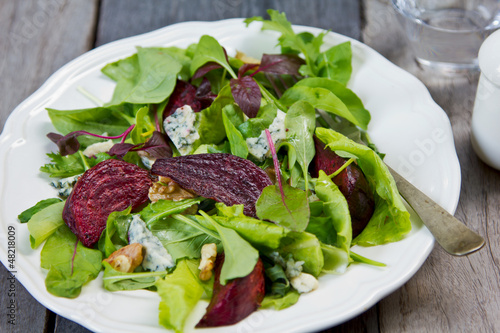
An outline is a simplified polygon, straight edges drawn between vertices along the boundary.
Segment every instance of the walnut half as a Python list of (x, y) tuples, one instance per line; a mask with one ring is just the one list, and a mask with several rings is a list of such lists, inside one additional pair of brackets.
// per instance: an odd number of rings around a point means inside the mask
[(199, 267), (200, 271), (200, 275), (199, 276), (201, 281), (206, 281), (210, 279), (213, 273), (212, 272), (217, 254), (217, 247), (215, 243), (211, 243), (207, 244), (204, 244), (201, 250), (201, 259)]
[(138, 243), (133, 243), (119, 249), (111, 254), (105, 261), (109, 263), (115, 270), (128, 273), (132, 272), (142, 263), (143, 259), (142, 251), (143, 249), (142, 245)]
[(155, 183), (150, 187), (148, 196), (151, 202), (156, 202), (161, 199), (167, 200), (178, 201), (185, 199), (193, 198), (197, 197), (197, 195), (183, 188), (178, 184), (169, 178), (167, 177), (160, 176), (158, 182)]

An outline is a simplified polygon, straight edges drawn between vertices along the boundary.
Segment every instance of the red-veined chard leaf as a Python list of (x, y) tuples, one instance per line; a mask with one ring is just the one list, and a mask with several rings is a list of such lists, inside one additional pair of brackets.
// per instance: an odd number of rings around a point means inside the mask
[(255, 80), (252, 77), (246, 76), (244, 77), (230, 80), (231, 91), (234, 99), (244, 113), (250, 118), (256, 117), (260, 107), (262, 94), (259, 87)]

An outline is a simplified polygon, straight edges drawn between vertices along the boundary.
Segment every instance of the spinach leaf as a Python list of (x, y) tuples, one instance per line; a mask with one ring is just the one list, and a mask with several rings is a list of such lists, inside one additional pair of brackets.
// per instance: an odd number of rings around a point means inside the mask
[(174, 330), (176, 332), (182, 332), (187, 318), (203, 295), (204, 288), (196, 273), (197, 269), (196, 262), (187, 260), (183, 260), (178, 263), (174, 272), (157, 281), (155, 285), (158, 293), (161, 299), (159, 307), (159, 323), (166, 328)]
[(211, 243), (220, 244), (219, 240), (192, 226), (176, 219), (170, 218), (163, 218), (150, 226), (151, 232), (157, 237), (173, 258), (177, 261), (183, 258), (200, 258), (201, 254), (201, 249), (204, 244)]
[(227, 61), (225, 51), (215, 38), (207, 35), (203, 35), (200, 39), (198, 44), (190, 67), (191, 75), (194, 75), (197, 70), (204, 65), (210, 62), (214, 62), (220, 65), (230, 74), (232, 78), (238, 78)]
[(18, 218), (21, 223), (25, 223), (29, 221), (32, 217), (35, 214), (39, 212), (45, 208), (54, 204), (62, 201), (62, 199), (58, 198), (51, 198), (49, 199), (45, 199), (40, 201), (33, 206), (27, 209), (20, 214), (19, 213)]
[(293, 146), (296, 155), (297, 161), (302, 169), (303, 177), (305, 184), (305, 191), (308, 192), (308, 181), (309, 177), (308, 172), (309, 165), (315, 155), (315, 147), (313, 137), (316, 121), (314, 108), (308, 103), (304, 101), (298, 101), (291, 106), (287, 113), (285, 118), (286, 136), (287, 141)]
[[(112, 99), (106, 106), (117, 105), (126, 102), (136, 104), (160, 103), (170, 96), (176, 84), (178, 75), (182, 69), (182, 64), (167, 53), (155, 48), (145, 48), (137, 47), (137, 60), (128, 58), (129, 71), (115, 71), (112, 75), (117, 78), (117, 84), (114, 91)], [(109, 73), (109, 70), (104, 70)]]
[(366, 146), (358, 144), (348, 139), (344, 136), (332, 130), (323, 128), (316, 128), (316, 136), (331, 149), (336, 152), (353, 155), (357, 157), (358, 166), (361, 168), (375, 194), (375, 211), (367, 226), (360, 235), (355, 238), (352, 243), (361, 245), (370, 246), (383, 244), (400, 240), (411, 230), (411, 224), (408, 211), (406, 209), (400, 196), (394, 180), (384, 163), (375, 151)]
[(214, 226), (220, 236), (224, 250), (225, 258), (221, 271), (220, 280), (221, 285), (225, 285), (230, 280), (248, 275), (252, 272), (259, 257), (259, 252), (240, 236), (237, 232), (232, 229), (221, 226), (211, 217), (202, 211), (200, 211), (201, 215)]
[(129, 273), (117, 271), (107, 262), (103, 260), (102, 264), (104, 268), (103, 281), (104, 288), (109, 291), (135, 290), (153, 287), (158, 279), (163, 277), (169, 273), (165, 271), (145, 272), (135, 272)]
[(256, 203), (256, 211), (259, 219), (272, 221), (283, 227), (288, 228), (294, 231), (304, 231), (306, 228), (310, 218), (309, 204), (306, 192), (291, 186), (283, 183), (284, 199), (281, 195), (279, 187), (275, 185), (267, 186), (262, 192)]
[(355, 93), (351, 90), (347, 88), (341, 83), (337, 81), (326, 78), (307, 78), (298, 82), (295, 86), (306, 86), (311, 88), (318, 87), (325, 88), (331, 92), (342, 101), (354, 117), (359, 120), (361, 124), (368, 124), (371, 117), (369, 111), (365, 109), (363, 103)]
[(29, 221), (27, 225), (28, 229), (30, 233), (30, 240), (31, 248), (35, 249), (56, 231), (60, 227), (65, 224), (62, 218), (62, 213), (65, 203), (63, 201), (50, 205), (34, 214)]
[(229, 117), (226, 110), (228, 106), (224, 107), (222, 111), (222, 116), (226, 134), (231, 148), (231, 153), (236, 156), (243, 158), (247, 158), (248, 154), (248, 148), (245, 140), (242, 135), (231, 121)]
[(66, 225), (62, 225), (57, 230), (46, 242), (41, 252), (41, 267), (49, 270), (45, 282), (46, 287), (49, 292), (56, 296), (72, 298), (76, 297), (80, 294), (82, 286), (90, 280), (96, 278), (101, 269), (101, 264), (102, 256), (100, 250), (91, 249), (82, 245)]

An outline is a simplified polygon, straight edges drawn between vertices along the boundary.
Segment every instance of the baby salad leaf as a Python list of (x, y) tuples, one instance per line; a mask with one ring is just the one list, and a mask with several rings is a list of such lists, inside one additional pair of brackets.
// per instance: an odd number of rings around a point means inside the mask
[(345, 42), (334, 46), (319, 55), (316, 60), (316, 64), (318, 69), (318, 77), (323, 77), (338, 81), (345, 86), (351, 77), (352, 69), (352, 51), (350, 42)]
[(348, 120), (354, 124), (366, 130), (369, 120), (363, 115), (353, 114), (342, 101), (342, 100), (329, 90), (321, 87), (312, 87), (301, 85), (296, 85), (286, 90), (280, 100), (280, 102), (288, 106), (300, 100), (309, 102), (314, 107), (342, 117)]
[(378, 245), (401, 240), (411, 229), (411, 225), (409, 214), (404, 205), (397, 188), (395, 182), (385, 164), (375, 151), (366, 146), (358, 144), (350, 140), (341, 134), (329, 129), (321, 128), (316, 128), (316, 136), (330, 148), (334, 151), (344, 152), (357, 157), (358, 166), (361, 168), (369, 183), (372, 189), (375, 189), (375, 211), (364, 231), (353, 240), (353, 244), (357, 244), (367, 246)]
[(292, 187), (285, 183), (283, 187), (285, 205), (279, 188), (275, 185), (266, 186), (256, 203), (256, 209), (257, 215), (260, 219), (273, 221), (279, 225), (294, 231), (304, 231), (306, 228), (309, 221), (310, 214), (307, 193), (299, 189)]
[(144, 289), (154, 286), (157, 280), (168, 274), (168, 271), (140, 272), (136, 273), (136, 272), (129, 273), (117, 271), (107, 262), (103, 260), (102, 264), (104, 268), (103, 281), (104, 288), (109, 291), (133, 290)]
[(203, 35), (200, 39), (198, 45), (197, 45), (195, 54), (192, 61), (190, 69), (191, 71), (191, 75), (194, 75), (197, 70), (204, 65), (210, 62), (214, 62), (220, 65), (230, 74), (233, 79), (237, 77), (227, 60), (226, 53), (222, 47), (215, 38), (207, 35)]
[(107, 153), (101, 153), (97, 154), (92, 158), (88, 158), (82, 154), (77, 154), (62, 156), (58, 153), (48, 153), (47, 156), (51, 158), (51, 163), (45, 164), (44, 166), (40, 167), (40, 171), (47, 173), (52, 177), (64, 178), (74, 176), (81, 174), (86, 171), (86, 166), (91, 167), (104, 160), (112, 158)]
[(337, 81), (326, 78), (305, 78), (297, 83), (296, 86), (306, 86), (311, 88), (318, 87), (327, 89), (331, 92), (342, 101), (354, 117), (359, 120), (360, 123), (363, 124), (362, 128), (368, 124), (371, 118), (369, 111), (365, 109), (363, 103), (355, 93), (351, 90), (347, 88), (341, 83)]
[(308, 168), (315, 155), (315, 149), (313, 137), (316, 121), (314, 108), (308, 102), (302, 101), (298, 101), (291, 106), (286, 115), (285, 120), (285, 126), (287, 130), (286, 136), (287, 140), (294, 148), (297, 160), (302, 170), (305, 183), (305, 190), (307, 193), (308, 187)]
[(336, 263), (334, 263), (330, 260), (324, 262), (329, 264), (328, 270), (338, 273), (344, 273), (349, 263), (349, 255), (352, 236), (352, 232), (351, 221), (348, 204), (344, 196), (330, 178), (324, 171), (320, 170), (318, 178), (315, 186), (316, 194), (321, 201), (323, 201), (323, 212), (329, 219), (336, 233), (336, 240), (334, 245), (342, 251), (336, 255)]
[(290, 232), (283, 240), (279, 252), (282, 257), (286, 257), (290, 253), (295, 261), (304, 261), (303, 267), (304, 271), (318, 277), (322, 270), (324, 265), (324, 258), (320, 243), (316, 236), (307, 232)]
[(61, 226), (65, 224), (62, 218), (62, 213), (65, 203), (66, 202), (60, 201), (48, 206), (42, 209), (33, 215), (29, 220), (27, 225), (30, 233), (30, 243), (32, 248), (35, 249), (57, 230)]
[(219, 240), (192, 226), (176, 219), (170, 218), (164, 218), (151, 225), (150, 230), (156, 236), (171, 255), (176, 261), (185, 258), (191, 259), (196, 258), (200, 258), (201, 254), (201, 249), (204, 244), (211, 243), (220, 244)]
[(266, 295), (263, 300), (261, 304), (261, 309), (268, 309), (281, 310), (289, 307), (293, 305), (299, 300), (300, 294), (295, 290), (290, 290), (282, 297), (278, 297), (270, 295)]
[(248, 154), (248, 149), (247, 144), (245, 140), (242, 135), (231, 121), (227, 111), (227, 107), (231, 107), (231, 105), (228, 105), (222, 109), (222, 116), (225, 129), (226, 133), (231, 149), (231, 153), (236, 156), (242, 157), (243, 158), (247, 158)]
[(54, 204), (62, 201), (62, 199), (58, 198), (52, 198), (48, 199), (45, 199), (40, 201), (33, 206), (27, 209), (20, 214), (19, 213), (18, 218), (21, 223), (25, 223), (29, 221), (32, 217), (32, 216), (45, 208)]
[(156, 223), (163, 218), (170, 215), (180, 213), (192, 206), (201, 202), (203, 198), (193, 198), (191, 199), (185, 199), (177, 201), (167, 200), (159, 200), (155, 203), (151, 203), (145, 208), (140, 212), (141, 219), (145, 222), (148, 227)]
[(129, 58), (130, 72), (120, 71), (115, 71), (112, 75), (118, 80), (113, 95), (112, 100), (106, 104), (108, 106), (117, 105), (125, 102), (137, 104), (160, 103), (166, 99), (172, 92), (176, 84), (178, 75), (182, 69), (182, 64), (169, 54), (156, 48), (147, 48), (137, 47), (137, 60), (136, 62)]
[(259, 68), (259, 71), (268, 73), (279, 74), (285, 74), (297, 76), (299, 75), (299, 68), (305, 63), (303, 59), (296, 55), (290, 54), (263, 54)]
[(99, 250), (103, 253), (106, 258), (110, 256), (114, 252), (124, 246), (128, 244), (128, 228), (130, 224), (132, 218), (130, 214), (131, 210), (129, 206), (126, 210), (113, 212), (108, 216), (105, 229), (102, 233), (98, 242), (98, 246)]
[(247, 276), (252, 272), (259, 258), (259, 252), (240, 236), (237, 232), (232, 229), (221, 226), (211, 217), (202, 211), (200, 211), (201, 215), (210, 223), (214, 226), (220, 236), (224, 250), (225, 258), (221, 271), (220, 280), (221, 285), (225, 285), (228, 281), (233, 279)]
[(233, 95), (235, 101), (246, 115), (250, 118), (254, 118), (257, 114), (259, 110), (262, 96), (261, 93), (260, 88), (256, 81), (252, 77), (248, 76), (243, 77), (230, 80), (231, 91)]
[(203, 295), (204, 289), (203, 284), (199, 279), (197, 273), (197, 261), (183, 260), (178, 263), (174, 272), (168, 275), (163, 279), (159, 279), (156, 283), (158, 293), (161, 298), (159, 306), (159, 323), (163, 326), (176, 332), (182, 332), (187, 318)]
[(244, 122), (238, 126), (238, 130), (242, 133), (245, 138), (257, 137), (261, 135), (262, 131), (268, 128), (277, 116), (277, 108), (274, 104), (270, 103), (262, 107), (257, 114), (256, 118), (251, 118)]
[(80, 294), (82, 286), (90, 280), (96, 278), (101, 269), (101, 264), (102, 256), (100, 250), (91, 249), (84, 246), (78, 241), (76, 237), (66, 225), (62, 225), (57, 230), (46, 242), (41, 252), (41, 267), (49, 270), (45, 282), (46, 287), (49, 292), (56, 296), (72, 298), (76, 297)]

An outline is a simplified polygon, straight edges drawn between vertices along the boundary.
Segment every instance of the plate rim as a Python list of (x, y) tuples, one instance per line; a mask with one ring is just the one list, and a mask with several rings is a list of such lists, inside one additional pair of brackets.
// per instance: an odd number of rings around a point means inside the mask
[[(192, 21), (177, 23), (146, 33), (125, 38), (102, 45), (79, 56), (57, 70), (45, 81), (43, 85), (16, 107), (6, 120), (4, 127), (0, 136), (0, 156), (7, 154), (6, 145), (10, 142), (9, 148), (14, 142), (15, 131), (19, 124), (15, 124), (16, 118), (20, 115), (24, 115), (25, 110), (31, 105), (46, 99), (48, 94), (53, 90), (58, 90), (58, 83), (63, 84), (65, 81), (64, 76), (71, 71), (82, 62), (105, 53), (109, 50), (124, 46), (144, 38), (151, 38), (166, 31), (198, 25), (219, 25), (242, 24), (243, 18), (235, 18), (215, 21)], [(376, 290), (363, 305), (366, 309), (355, 309), (339, 321), (333, 324), (327, 320), (323, 321), (317, 321), (306, 329), (320, 329), (334, 325), (337, 325), (358, 315), (398, 288), (410, 279), (423, 264), (434, 247), (434, 240), (431, 235), (431, 238), (418, 262), (414, 262), (413, 267), (393, 285), (389, 288)], [(19, 274), (15, 276), (34, 297), (41, 304), (62, 316), (79, 323), (81, 325), (93, 330), (110, 329), (90, 322), (84, 317), (69, 314), (62, 310), (58, 304), (38, 290), (35, 284), (27, 274)], [(386, 62), (395, 69), (407, 73), (416, 84), (422, 85), (427, 93), (426, 101), (432, 103), (446, 116), (451, 131), (451, 124), (443, 109), (434, 102), (427, 89), (418, 79), (409, 73), (393, 64), (369, 46), (349, 37), (333, 32), (328, 32), (333, 36), (347, 39), (369, 51), (371, 56), (375, 56)], [(456, 160), (450, 162), (456, 164), (454, 169), (458, 176), (458, 189), (460, 189), (461, 178), (459, 165), (454, 144), (453, 149)], [(457, 208), (460, 192), (455, 190), (453, 201), (447, 209), (453, 213)], [(319, 28), (298, 25), (293, 25), (293, 29), (319, 32), (326, 31)], [(6, 265), (6, 253), (4, 248), (0, 246), (0, 258), (3, 264)], [(10, 222), (1, 220), (0, 225), (7, 226)], [(5, 175), (1, 173), (2, 179)]]

